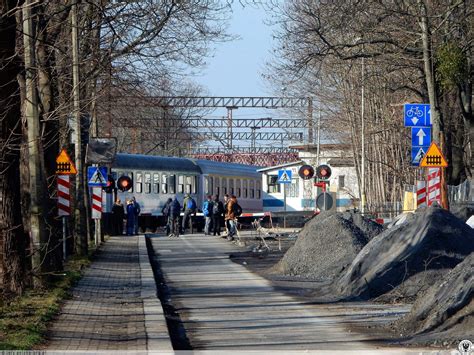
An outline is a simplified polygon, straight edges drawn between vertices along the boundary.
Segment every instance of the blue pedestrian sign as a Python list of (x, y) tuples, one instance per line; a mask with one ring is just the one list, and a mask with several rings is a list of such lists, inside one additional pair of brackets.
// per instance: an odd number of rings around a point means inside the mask
[(412, 145), (413, 147), (418, 146), (429, 146), (431, 143), (431, 127), (413, 127), (411, 128), (412, 134)]
[(290, 170), (279, 170), (278, 173), (278, 183), (291, 183), (292, 175), (292, 171)]
[(88, 186), (95, 187), (102, 187), (107, 185), (107, 167), (88, 167)]
[(411, 159), (412, 165), (417, 166), (419, 166), (422, 159), (428, 150), (429, 148), (429, 146), (421, 146), (413, 147), (412, 145)]
[(404, 125), (407, 127), (431, 126), (431, 113), (429, 104), (404, 104)]

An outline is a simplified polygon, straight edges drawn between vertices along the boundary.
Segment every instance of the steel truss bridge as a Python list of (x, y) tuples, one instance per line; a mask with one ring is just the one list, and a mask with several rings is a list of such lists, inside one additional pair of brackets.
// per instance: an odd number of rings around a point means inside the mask
[[(274, 141), (279, 144), (284, 140), (302, 142), (304, 136), (302, 131), (295, 133), (282, 131), (278, 132), (256, 132), (257, 129), (275, 128), (280, 129), (298, 129), (307, 131), (306, 137), (309, 143), (313, 143), (313, 105), (311, 97), (197, 97), (175, 96), (122, 96), (121, 99), (129, 98), (138, 100), (138, 105), (145, 107), (156, 107), (164, 110), (164, 117), (135, 117), (132, 124), (125, 123), (122, 127), (130, 126), (132, 128), (143, 127), (157, 132), (168, 133), (182, 129), (189, 129), (186, 133), (198, 140), (210, 140), (219, 141), (224, 148), (217, 148), (211, 145), (203, 148), (192, 148), (189, 154), (196, 157), (221, 161), (232, 161), (265, 166), (298, 160), (297, 152), (286, 148), (264, 147), (257, 146), (256, 141), (264, 141), (268, 144)], [(289, 108), (306, 109), (306, 117), (297, 119), (274, 119), (269, 117), (252, 119), (232, 118), (232, 111), (239, 108), (266, 108), (270, 109)], [(179, 119), (166, 118), (166, 111), (173, 108), (227, 108), (227, 117), (219, 118), (210, 118), (194, 117)], [(245, 147), (234, 144), (234, 140), (252, 140), (252, 147)], [(234, 131), (234, 129), (244, 129), (246, 128), (252, 131)], [(227, 131), (217, 131), (223, 128)], [(208, 131), (203, 131), (204, 127)]]

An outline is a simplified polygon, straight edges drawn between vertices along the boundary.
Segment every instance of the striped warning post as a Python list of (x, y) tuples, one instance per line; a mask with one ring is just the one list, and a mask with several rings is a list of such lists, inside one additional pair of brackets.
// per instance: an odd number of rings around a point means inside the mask
[(70, 216), (71, 212), (70, 201), (70, 175), (57, 175), (57, 191), (58, 199), (57, 203), (58, 211), (58, 216)]
[(417, 183), (416, 196), (417, 194), (417, 203), (416, 205), (417, 207), (426, 206), (426, 181), (422, 180), (418, 180)]
[(429, 168), (428, 171), (427, 193), (428, 199), (427, 203), (429, 207), (435, 202), (441, 203), (441, 168)]
[(92, 188), (92, 218), (95, 219), (101, 219), (102, 207), (102, 188), (100, 187), (96, 187)]

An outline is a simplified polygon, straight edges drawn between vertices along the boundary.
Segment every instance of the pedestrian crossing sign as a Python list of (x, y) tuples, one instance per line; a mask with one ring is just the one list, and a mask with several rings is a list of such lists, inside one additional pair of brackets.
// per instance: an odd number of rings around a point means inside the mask
[(446, 167), (449, 165), (448, 164), (440, 149), (436, 143), (434, 142), (433, 141), (425, 155), (423, 157), (420, 163), (420, 167)]
[(91, 186), (100, 187), (107, 186), (107, 168), (105, 167), (88, 167), (88, 185)]
[(292, 171), (290, 170), (279, 170), (278, 173), (278, 183), (291, 183), (292, 175)]

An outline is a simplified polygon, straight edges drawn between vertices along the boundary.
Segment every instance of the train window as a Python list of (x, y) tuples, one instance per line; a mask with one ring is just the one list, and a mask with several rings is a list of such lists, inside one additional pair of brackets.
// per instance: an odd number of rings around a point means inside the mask
[(186, 180), (185, 189), (186, 193), (190, 194), (196, 192), (193, 192), (193, 185), (195, 185), (194, 182), (194, 177), (192, 176), (186, 176)]
[(150, 192), (151, 194), (151, 173), (145, 173), (144, 176), (144, 192), (149, 194)]
[(254, 199), (255, 197), (255, 182), (254, 180), (250, 180), (250, 184), (249, 189), (250, 194), (249, 198)]
[(198, 189), (198, 176), (193, 176), (192, 179), (192, 193), (195, 194), (197, 193)]
[(163, 174), (162, 177), (162, 193), (167, 194), (168, 192), (168, 184), (167, 175)]
[(267, 183), (268, 187), (267, 192), (270, 193), (280, 193), (280, 184), (278, 181), (278, 175), (268, 175), (267, 178)]
[(244, 179), (243, 182), (243, 198), (247, 198), (248, 194), (248, 180)]
[(229, 179), (229, 190), (231, 195), (235, 195), (234, 184), (234, 179)]
[(256, 197), (257, 199), (261, 199), (261, 183), (262, 182), (258, 181), (256, 183)]
[[(134, 176), (133, 172), (124, 172), (123, 175), (130, 177), (132, 180), (133, 182), (133, 174)], [(134, 192), (134, 188), (132, 183), (132, 186), (130, 190), (127, 192), (132, 193)]]
[(158, 194), (160, 189), (160, 177), (158, 173), (154, 173), (153, 176), (153, 193)]
[(138, 193), (142, 193), (142, 192), (143, 174), (141, 172), (137, 172), (136, 175), (135, 192)]
[(205, 176), (204, 179), (204, 193), (207, 195), (211, 195), (213, 194), (213, 190), (212, 177), (208, 176)]
[(175, 194), (176, 192), (176, 175), (170, 175), (168, 178), (168, 185), (169, 193), (171, 194)]
[(178, 193), (184, 193), (184, 178), (186, 178), (182, 175), (179, 175), (178, 178)]
[(221, 181), (221, 191), (224, 195), (227, 194), (227, 180), (226, 178), (222, 178)]
[(220, 179), (218, 177), (214, 177), (214, 181), (215, 193), (216, 195), (220, 195)]
[(236, 179), (236, 197), (239, 198), (241, 197), (241, 181), (240, 179)]

